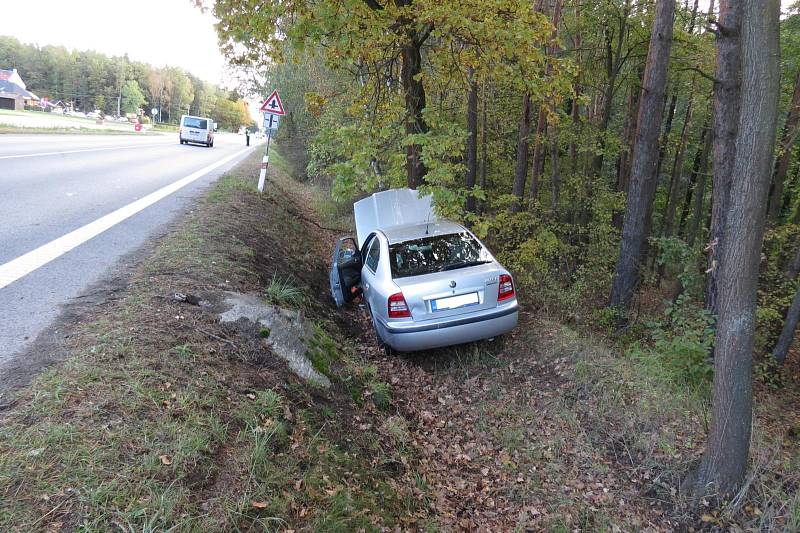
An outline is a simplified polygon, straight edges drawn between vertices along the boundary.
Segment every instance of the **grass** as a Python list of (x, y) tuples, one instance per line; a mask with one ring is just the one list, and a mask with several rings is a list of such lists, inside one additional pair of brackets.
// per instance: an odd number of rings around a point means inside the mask
[(126, 131), (114, 129), (99, 129), (77, 128), (61, 128), (39, 127), (22, 127), (3, 124), (0, 124), (0, 134), (69, 134), (92, 135), (153, 135), (149, 132), (144, 132)]
[(276, 273), (270, 281), (265, 290), (267, 299), (269, 303), (296, 308), (302, 307), (305, 298), (302, 290), (292, 284), (289, 280), (280, 278)]
[[(307, 530), (350, 531), (393, 527), (411, 515), (428, 516), (425, 504), (404, 493), (406, 472), (373, 470), (373, 460), (392, 454), (391, 437), (377, 438), (359, 429), (359, 423), (380, 426), (391, 403), (391, 393), (349, 342), (337, 340), (341, 335), (325, 304), (304, 295), (297, 286), (309, 287), (309, 281), (293, 277), (298, 269), (284, 237), (289, 226), (297, 237), (290, 242), (312, 242), (322, 237), (253, 189), (260, 158), (253, 157), (222, 178), (172, 234), (165, 238), (135, 273), (123, 298), (106, 304), (70, 338), (71, 356), (62, 364), (46, 370), (19, 397), (16, 407), (0, 415), (0, 531), (19, 532), (59, 529), (90, 531), (217, 531), (280, 530), (291, 526)], [(257, 338), (236, 337), (198, 307), (177, 303), (166, 297), (177, 291), (194, 294), (225, 289), (264, 294), (278, 305), (299, 305), (317, 326), (313, 347), (315, 364), (335, 381), (331, 392), (308, 388), (293, 377), (283, 363), (263, 353), (255, 369), (252, 354), (263, 349)], [(323, 275), (310, 283), (325, 287)], [(302, 272), (321, 272), (316, 266)], [(234, 338), (231, 344), (217, 340)]]

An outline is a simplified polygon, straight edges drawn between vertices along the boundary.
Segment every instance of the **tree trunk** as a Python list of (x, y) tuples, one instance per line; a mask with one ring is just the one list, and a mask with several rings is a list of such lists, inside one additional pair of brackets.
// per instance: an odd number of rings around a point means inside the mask
[(787, 313), (783, 328), (776, 344), (772, 352), (772, 355), (778, 365), (783, 366), (787, 355), (796, 335), (797, 326), (800, 319), (800, 284), (797, 289), (790, 308)]
[(692, 219), (687, 238), (687, 242), (690, 247), (694, 245), (697, 236), (700, 228), (701, 221), (704, 217), (703, 212), (705, 193), (708, 171), (708, 165), (709, 157), (713, 141), (713, 131), (710, 129), (705, 129), (705, 140), (697, 173), (697, 183), (695, 189), (694, 205)]
[(729, 495), (741, 485), (747, 468), (752, 423), (752, 354), (756, 304), (756, 292), (765, 217), (764, 203), (768, 193), (775, 141), (780, 77), (778, 35), (780, 7), (779, 0), (748, 0), (743, 2), (741, 104), (729, 208), (722, 247), (718, 281), (719, 313), (714, 352), (715, 362), (711, 427), (705, 451), (694, 484), (694, 495), (718, 494)]
[(659, 146), (658, 159), (656, 167), (656, 174), (660, 177), (663, 161), (666, 156), (666, 152), (673, 123), (675, 111), (677, 103), (677, 91), (676, 87), (673, 87), (673, 91), (668, 108), (664, 129)]
[(541, 105), (537, 119), (537, 125), (536, 134), (534, 140), (534, 148), (532, 166), (532, 176), (529, 193), (529, 209), (532, 209), (538, 196), (540, 177), (542, 175), (544, 163), (544, 157), (543, 142), (546, 131), (546, 109)]
[(516, 198), (511, 206), (511, 212), (518, 212), (521, 208), (525, 187), (527, 175), (527, 168), (529, 148), (530, 126), (530, 95), (526, 93), (523, 97), (522, 108), (518, 132), (515, 171), (512, 192)]
[(708, 264), (705, 297), (705, 307), (713, 316), (718, 314), (717, 293), (717, 280), (722, 242), (729, 202), (732, 172), (736, 153), (736, 139), (738, 127), (740, 100), (741, 46), (740, 42), (741, 22), (741, 3), (737, 0), (720, 0), (719, 7), (715, 77), (713, 104), (714, 108), (714, 131), (712, 197), (712, 209), (708, 240)]
[(796, 79), (792, 98), (782, 133), (780, 145), (780, 154), (776, 162), (776, 167), (768, 207), (768, 219), (774, 223), (779, 222), (782, 213), (784, 186), (798, 130), (798, 124), (800, 120), (800, 69)]
[[(427, 133), (428, 127), (422, 114), (426, 104), (425, 92), (420, 76), (422, 72), (421, 45), (416, 36), (411, 36), (407, 44), (402, 45), (401, 52), (402, 61), (401, 76), (402, 84), (405, 96), (406, 116), (406, 133), (410, 135)], [(407, 146), (407, 173), (408, 187), (414, 189), (423, 184), (426, 171), (422, 158), (422, 147), (417, 143), (412, 143)]]
[[(481, 134), (481, 159), (479, 185), (485, 195), (486, 187), (488, 155), (487, 132), (488, 123), (487, 116), (486, 83), (484, 79), (481, 89), (482, 93), (482, 116), (481, 121), (482, 125)], [(480, 201), (480, 212), (483, 212), (485, 201)]]
[(705, 140), (708, 129), (708, 125), (704, 124), (701, 129), (699, 141), (700, 146), (696, 149), (695, 156), (693, 160), (692, 167), (686, 189), (683, 203), (680, 214), (677, 231), (677, 235), (684, 235), (686, 224), (697, 184), (698, 174), (705, 145)]
[(788, 278), (792, 280), (796, 279), (800, 273), (800, 247), (799, 247), (793, 259), (788, 268), (787, 273)]
[(665, 105), (665, 95), (664, 90), (672, 40), (675, 0), (657, 0), (656, 10), (644, 74), (637, 126), (636, 142), (634, 149), (631, 183), (627, 201), (620, 255), (617, 265), (609, 304), (626, 310), (639, 282), (639, 270), (642, 248), (647, 237), (645, 232), (657, 182), (656, 170), (658, 146), (658, 136)]
[(669, 195), (664, 218), (662, 235), (666, 237), (671, 237), (673, 233), (675, 216), (681, 184), (681, 180), (683, 172), (684, 156), (692, 114), (693, 102), (691, 97), (688, 102), (682, 127), (681, 136), (675, 154), (670, 182)]
[(557, 138), (557, 131), (555, 125), (550, 126), (551, 136), (551, 160), (550, 158), (552, 191), (551, 202), (551, 211), (554, 218), (558, 215), (558, 208), (560, 201), (560, 197), (561, 179), (559, 169), (559, 150)]
[[(558, 131), (556, 125), (552, 124), (548, 129), (550, 140), (551, 164), (551, 183), (552, 187), (551, 204), (551, 209), (553, 218), (557, 217), (560, 200), (561, 178), (559, 168), (559, 158)], [(561, 12), (562, 0), (555, 0), (552, 10), (552, 21), (554, 28), (552, 36), (551, 45), (548, 49), (548, 53), (551, 58), (555, 57), (559, 50), (557, 43)], [(556, 113), (555, 101), (551, 101), (550, 108), (553, 115)], [(546, 73), (549, 74), (549, 63), (546, 69)]]
[(468, 137), (466, 145), (466, 162), (467, 170), (465, 184), (467, 191), (466, 208), (467, 212), (476, 213), (476, 203), (475, 198), (472, 194), (476, 182), (477, 172), (478, 99), (478, 92), (477, 83), (474, 78), (474, 71), (471, 67), (468, 72), (469, 86), (469, 91), (467, 101), (467, 123)]
[[(578, 73), (575, 81), (574, 90), (575, 94), (572, 100), (571, 114), (572, 122), (572, 126), (575, 132), (579, 131), (580, 125), (580, 105), (579, 103), (581, 95), (581, 75), (582, 69), (578, 69)], [(569, 146), (569, 152), (571, 173), (575, 175), (577, 171), (578, 158), (575, 137), (573, 136)], [(582, 37), (579, 28), (574, 37), (575, 61), (577, 65), (581, 65), (581, 55)], [(574, 14), (576, 27), (580, 28), (580, 2), (575, 2), (574, 7)]]
[(632, 147), (635, 141), (636, 125), (636, 119), (638, 112), (638, 100), (641, 89), (632, 84), (628, 98), (627, 111), (624, 123), (623, 138), (623, 147), (620, 153), (617, 186), (616, 190), (627, 192), (629, 186), (632, 157)]
[(613, 36), (607, 27), (605, 31), (606, 39), (606, 55), (605, 59), (607, 82), (602, 101), (603, 105), (599, 127), (601, 133), (600, 140), (599, 152), (592, 160), (592, 171), (593, 175), (599, 175), (602, 169), (604, 157), (603, 153), (605, 146), (604, 134), (608, 128), (613, 107), (613, 99), (616, 88), (616, 80), (623, 63), (622, 49), (627, 33), (627, 20), (630, 15), (632, 0), (626, 0), (618, 21), (617, 44), (615, 51), (612, 47)]

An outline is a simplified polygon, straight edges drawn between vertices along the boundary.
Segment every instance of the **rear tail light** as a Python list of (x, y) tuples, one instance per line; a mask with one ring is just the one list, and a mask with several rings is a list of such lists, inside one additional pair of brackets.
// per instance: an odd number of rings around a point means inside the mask
[(502, 274), (499, 278), (499, 285), (497, 301), (503, 301), (509, 299), (515, 296), (515, 291), (512, 279), (510, 275), (506, 274)]
[(388, 302), (388, 314), (389, 318), (407, 318), (411, 316), (409, 309), (402, 293), (402, 292), (390, 295)]

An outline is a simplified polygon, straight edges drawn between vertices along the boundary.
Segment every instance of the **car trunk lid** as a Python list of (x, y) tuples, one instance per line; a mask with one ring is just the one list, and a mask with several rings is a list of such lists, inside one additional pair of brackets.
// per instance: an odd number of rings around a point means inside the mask
[(392, 281), (401, 289), (414, 320), (421, 321), (444, 318), (496, 307), (500, 274), (506, 273), (493, 261), (485, 264), (415, 276), (397, 278)]
[(431, 205), (431, 196), (419, 196), (418, 191), (410, 189), (394, 189), (376, 193), (355, 203), (354, 209), (358, 246), (361, 247), (368, 236), (379, 229), (384, 230), (391, 227), (437, 221), (437, 218)]

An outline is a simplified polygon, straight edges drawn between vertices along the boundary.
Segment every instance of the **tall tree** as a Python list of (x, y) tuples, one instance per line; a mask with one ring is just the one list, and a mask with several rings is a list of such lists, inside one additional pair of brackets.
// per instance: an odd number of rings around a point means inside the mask
[(714, 371), (712, 421), (706, 448), (694, 482), (694, 494), (729, 494), (741, 485), (746, 471), (750, 445), (752, 414), (752, 354), (756, 304), (756, 291), (765, 218), (764, 204), (768, 193), (776, 131), (780, 73), (778, 32), (780, 9), (779, 0), (747, 0), (743, 2), (741, 104), (727, 220), (722, 246), (718, 280), (719, 314), (714, 351)]
[(779, 148), (780, 152), (776, 161), (774, 176), (768, 206), (768, 217), (771, 222), (775, 223), (779, 222), (782, 213), (784, 190), (784, 183), (786, 179), (800, 123), (800, 68), (798, 70), (792, 97), (784, 125)]
[(736, 141), (739, 118), (739, 103), (741, 64), (741, 2), (737, 0), (720, 0), (716, 37), (717, 46), (715, 72), (715, 82), (713, 94), (714, 118), (713, 174), (712, 181), (712, 211), (709, 231), (708, 254), (708, 265), (705, 292), (705, 307), (713, 315), (718, 314), (717, 295), (717, 279), (721, 257), (720, 253), (729, 202), (732, 172), (736, 153)]
[(518, 130), (515, 167), (512, 192), (516, 198), (511, 206), (512, 213), (520, 210), (525, 188), (527, 176), (527, 167), (529, 148), (530, 124), (530, 118), (531, 106), (529, 93), (525, 93), (523, 97)]
[(466, 162), (467, 170), (465, 184), (467, 190), (466, 209), (469, 212), (474, 213), (476, 209), (475, 197), (471, 194), (476, 184), (477, 170), (477, 154), (478, 118), (478, 89), (474, 69), (468, 68), (468, 83), (469, 85), (467, 103), (467, 130), (468, 136), (466, 146)]
[(631, 179), (623, 228), (622, 243), (611, 292), (610, 305), (627, 309), (638, 284), (642, 249), (647, 236), (645, 232), (650, 214), (657, 181), (656, 169), (658, 149), (658, 136), (665, 105), (665, 85), (672, 41), (675, 0), (658, 0), (644, 73), (637, 126), (636, 142), (634, 148)]
[(772, 356), (779, 365), (783, 365), (787, 356), (789, 350), (795, 338), (798, 324), (800, 321), (800, 285), (798, 285), (791, 305), (787, 313), (781, 333), (772, 352)]

